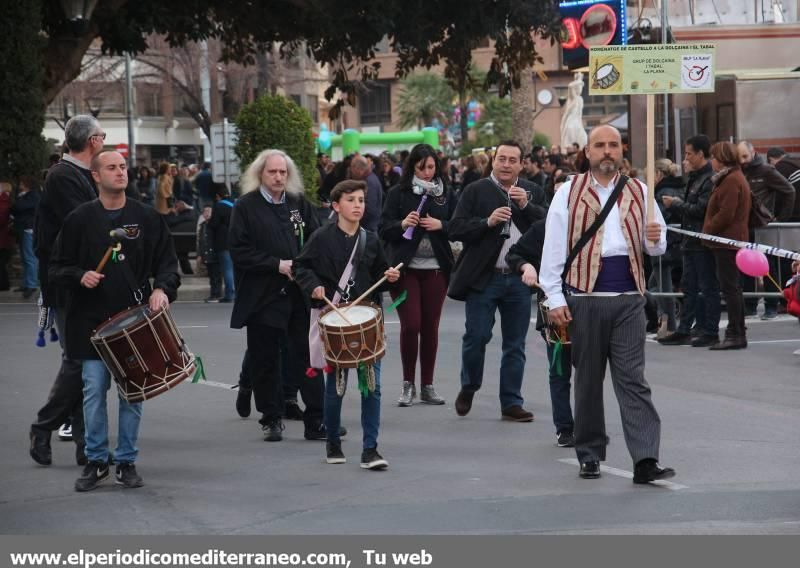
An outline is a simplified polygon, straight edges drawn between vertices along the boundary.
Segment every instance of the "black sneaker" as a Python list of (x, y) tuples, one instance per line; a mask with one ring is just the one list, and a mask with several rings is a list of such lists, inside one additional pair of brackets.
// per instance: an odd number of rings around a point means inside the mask
[(220, 302), (220, 298), (219, 297), (211, 296), (204, 299), (205, 304), (206, 303), (218, 303)]
[(691, 333), (680, 332), (676, 331), (669, 334), (660, 339), (657, 340), (658, 343), (662, 345), (668, 345), (672, 346), (683, 345), (691, 345)]
[(85, 444), (76, 444), (75, 456), (77, 465), (82, 466), (87, 466), (88, 460), (85, 454)]
[(124, 487), (125, 488), (135, 488), (142, 487), (144, 484), (141, 476), (139, 476), (133, 463), (122, 462), (116, 466), (115, 483)]
[(239, 386), (236, 402), (236, 410), (240, 417), (245, 418), (249, 417), (251, 412), (251, 401), (252, 389)]
[[(315, 425), (307, 425), (305, 429), (304, 436), (306, 440), (322, 441), (327, 439), (327, 430), (323, 422)], [(339, 431), (339, 438), (343, 437), (347, 435), (347, 429), (341, 425)]]
[(364, 469), (373, 470), (383, 470), (388, 467), (388, 463), (378, 452), (376, 447), (374, 448), (367, 448), (362, 451), (360, 467)]
[(264, 435), (264, 441), (273, 442), (282, 441), (282, 432), (284, 429), (284, 425), (280, 419), (275, 419), (266, 425), (262, 426), (262, 430)]
[(81, 476), (75, 481), (75, 490), (79, 492), (86, 492), (97, 488), (98, 484), (109, 477), (110, 468), (108, 463), (100, 462), (90, 461), (84, 468)]
[(341, 448), (341, 444), (336, 442), (327, 442), (326, 451), (327, 451), (326, 462), (329, 464), (342, 464), (346, 463), (346, 459), (343, 453)]
[(286, 400), (284, 408), (284, 417), (288, 420), (303, 420), (303, 411), (296, 400)]
[(30, 455), (33, 460), (40, 465), (47, 466), (52, 465), (52, 452), (50, 442), (50, 432), (44, 433), (32, 429), (29, 434), (30, 440)]
[(575, 443), (574, 435), (572, 431), (563, 431), (557, 434), (557, 447), (574, 447)]

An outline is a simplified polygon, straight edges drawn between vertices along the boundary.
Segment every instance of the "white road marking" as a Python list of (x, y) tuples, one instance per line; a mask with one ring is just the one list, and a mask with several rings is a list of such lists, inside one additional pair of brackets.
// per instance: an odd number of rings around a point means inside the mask
[(183, 326), (178, 326), (179, 329), (188, 329), (203, 328), (207, 328), (210, 326), (206, 325), (187, 325)]
[(234, 389), (238, 385), (206, 380), (201, 380), (193, 384), (197, 384), (230, 390)]
[[(633, 479), (633, 473), (628, 471), (615, 468), (609, 466), (601, 465), (600, 468), (602, 472), (629, 479)], [(687, 486), (663, 480), (659, 480), (657, 481), (651, 482), (651, 484), (663, 487), (675, 491), (689, 488)], [(573, 458), (564, 458), (557, 461), (570, 465), (579, 466), (578, 460)]]

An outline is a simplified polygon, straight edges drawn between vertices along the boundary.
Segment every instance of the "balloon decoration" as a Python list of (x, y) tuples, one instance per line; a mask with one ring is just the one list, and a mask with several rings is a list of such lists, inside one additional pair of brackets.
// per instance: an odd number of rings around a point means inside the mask
[(752, 277), (762, 277), (769, 274), (769, 264), (766, 255), (761, 251), (750, 249), (740, 249), (736, 255), (736, 265), (741, 272)]
[(321, 122), (320, 126), (320, 130), (319, 134), (317, 138), (318, 145), (321, 152), (327, 152), (330, 150), (332, 141), (331, 137), (331, 133), (328, 129), (327, 124)]

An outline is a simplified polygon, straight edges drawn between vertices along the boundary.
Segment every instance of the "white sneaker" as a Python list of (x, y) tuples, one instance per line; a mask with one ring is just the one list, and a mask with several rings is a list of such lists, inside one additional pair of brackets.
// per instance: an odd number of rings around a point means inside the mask
[(793, 355), (798, 356), (800, 356), (800, 349), (799, 349), (795, 351), (794, 350)]

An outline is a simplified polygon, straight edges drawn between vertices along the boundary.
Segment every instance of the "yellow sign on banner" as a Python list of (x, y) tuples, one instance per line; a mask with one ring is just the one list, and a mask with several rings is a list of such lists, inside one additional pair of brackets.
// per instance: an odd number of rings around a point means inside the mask
[(666, 45), (643, 45), (591, 47), (589, 61), (590, 76), (589, 87), (589, 95), (616, 95), (694, 93), (714, 91), (714, 78), (715, 44), (670, 44)]

